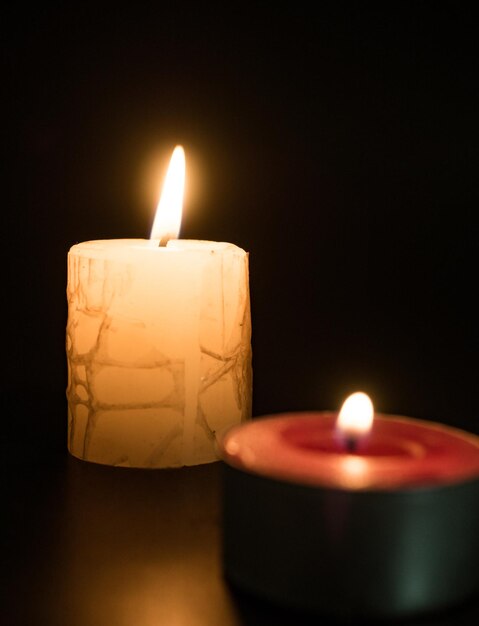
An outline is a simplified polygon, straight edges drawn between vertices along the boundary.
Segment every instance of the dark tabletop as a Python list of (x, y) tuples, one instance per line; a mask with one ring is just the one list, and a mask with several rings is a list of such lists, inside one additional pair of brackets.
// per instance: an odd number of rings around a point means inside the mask
[[(3, 624), (90, 626), (200, 626), (333, 624), (329, 617), (301, 614), (244, 594), (230, 587), (223, 577), (221, 559), (221, 463), (174, 470), (133, 470), (88, 464), (58, 452), (42, 459), (22, 462), (4, 460), (3, 519), (6, 524), (2, 534)], [(446, 614), (413, 619), (408, 623), (439, 626), (479, 624), (479, 601), (474, 599), (466, 605), (454, 608)]]

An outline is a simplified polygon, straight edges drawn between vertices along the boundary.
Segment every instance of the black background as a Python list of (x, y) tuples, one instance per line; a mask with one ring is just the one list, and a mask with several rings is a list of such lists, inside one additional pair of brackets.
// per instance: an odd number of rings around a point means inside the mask
[[(5, 56), (3, 144), (6, 175), (2, 213), (2, 318), (2, 392), (12, 410), (20, 397), (34, 408), (10, 423), (9, 442), (29, 432), (47, 445), (64, 446), (66, 427), (64, 332), (66, 317), (66, 254), (72, 243), (97, 238), (148, 237), (167, 161), (176, 142), (185, 145), (189, 181), (181, 237), (230, 241), (250, 251), (254, 365), (254, 415), (291, 410), (337, 408), (348, 393), (361, 388), (371, 394), (378, 410), (437, 420), (477, 431), (475, 334), (477, 325), (475, 252), (478, 198), (477, 179), (477, 46), (474, 22), (465, 5), (427, 2), (377, 3), (332, 3), (315, 7), (232, 4), (211, 6), (158, 3), (122, 6), (53, 5), (8, 9), (4, 25)], [(51, 407), (39, 426), (38, 411)]]

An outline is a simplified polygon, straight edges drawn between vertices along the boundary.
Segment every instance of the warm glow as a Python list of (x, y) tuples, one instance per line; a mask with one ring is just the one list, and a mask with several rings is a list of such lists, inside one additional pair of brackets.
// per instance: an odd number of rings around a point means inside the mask
[(185, 180), (185, 154), (182, 146), (176, 146), (172, 155), (162, 191), (151, 233), (150, 239), (157, 241), (162, 245), (166, 245), (167, 240), (177, 238), (180, 230)]
[(366, 487), (370, 478), (369, 471), (369, 465), (368, 460), (360, 456), (347, 455), (343, 455), (341, 459), (341, 480), (344, 487), (351, 489), (358, 489)]
[(362, 392), (356, 392), (349, 396), (345, 401), (340, 411), (337, 422), (337, 426), (345, 437), (354, 439), (366, 434), (371, 430), (374, 414), (374, 410), (372, 402), (368, 395)]

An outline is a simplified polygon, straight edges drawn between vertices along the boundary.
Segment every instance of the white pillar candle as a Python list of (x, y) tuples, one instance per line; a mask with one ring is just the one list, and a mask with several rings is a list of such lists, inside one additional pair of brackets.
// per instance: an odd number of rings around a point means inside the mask
[(153, 468), (200, 464), (216, 460), (215, 431), (244, 421), (251, 416), (251, 331), (247, 253), (235, 245), (208, 241), (170, 240), (166, 246), (159, 246), (158, 241), (129, 239), (83, 242), (70, 248), (68, 259), (68, 300), (67, 355), (69, 375), (67, 393), (69, 412), (68, 445), (71, 454), (85, 460), (112, 465)]

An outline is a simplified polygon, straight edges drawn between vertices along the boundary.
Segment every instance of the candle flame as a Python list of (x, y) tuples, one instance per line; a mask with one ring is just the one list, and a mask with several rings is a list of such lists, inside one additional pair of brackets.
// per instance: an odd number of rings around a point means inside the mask
[(181, 223), (183, 199), (185, 179), (185, 156), (184, 149), (178, 145), (173, 151), (158, 205), (150, 237), (151, 240), (159, 241), (159, 245), (165, 245), (169, 239), (177, 239), (179, 232)]
[(337, 427), (345, 438), (355, 439), (368, 433), (372, 427), (374, 415), (374, 410), (372, 402), (368, 395), (362, 392), (356, 392), (349, 396), (342, 405), (337, 421)]

